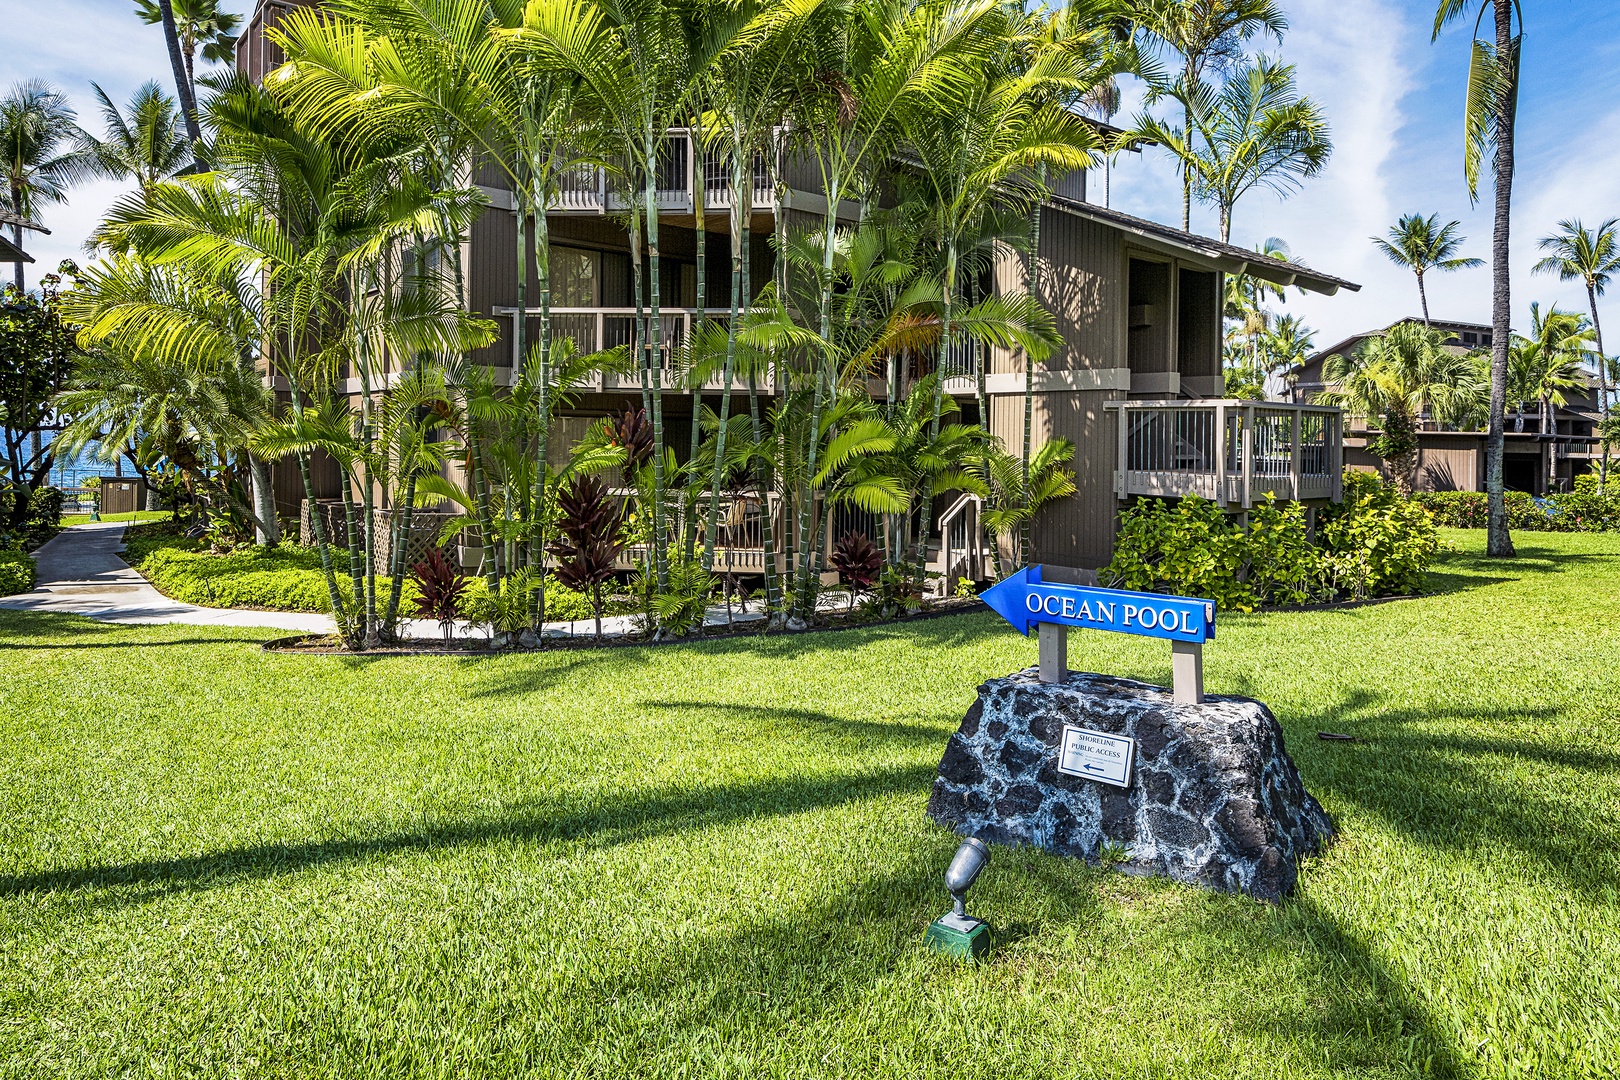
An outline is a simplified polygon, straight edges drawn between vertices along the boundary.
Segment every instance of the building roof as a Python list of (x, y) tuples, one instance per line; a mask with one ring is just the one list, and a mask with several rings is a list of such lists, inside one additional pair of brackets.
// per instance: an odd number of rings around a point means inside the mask
[(20, 248), (3, 236), (0, 236), (0, 263), (33, 263), (35, 260)]
[(1250, 275), (1284, 287), (1291, 286), (1326, 295), (1334, 295), (1341, 289), (1360, 291), (1359, 284), (1291, 262), (1266, 257), (1254, 251), (1086, 202), (1055, 196), (1048, 201), (1059, 209), (1134, 234), (1148, 246), (1162, 249), (1174, 254), (1192, 254), (1210, 262), (1226, 273)]
[(42, 225), (19, 215), (0, 206), (0, 224), (17, 226), (49, 235), (51, 231)]
[[(1336, 353), (1342, 355), (1367, 339), (1387, 333), (1394, 326), (1405, 323), (1422, 321), (1420, 317), (1413, 316), (1402, 319), (1385, 327), (1354, 334), (1328, 347), (1322, 349), (1290, 371), (1295, 372), (1316, 361)], [(1430, 325), (1439, 329), (1457, 332), (1477, 332), (1491, 333), (1494, 328), (1492, 324), (1448, 320), (1430, 319)]]

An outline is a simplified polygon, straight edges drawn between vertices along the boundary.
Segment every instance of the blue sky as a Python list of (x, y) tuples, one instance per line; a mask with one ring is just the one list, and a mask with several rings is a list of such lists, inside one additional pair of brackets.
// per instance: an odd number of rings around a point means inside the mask
[[(1233, 241), (1248, 246), (1277, 235), (1311, 265), (1363, 284), (1363, 291), (1329, 298), (1290, 296), (1285, 307), (1319, 331), (1319, 345), (1418, 311), (1414, 280), (1375, 252), (1367, 237), (1382, 232), (1402, 213), (1418, 211), (1462, 220), (1469, 255), (1489, 256), (1489, 192), (1478, 207), (1471, 207), (1461, 169), (1461, 121), (1469, 28), (1459, 24), (1432, 46), (1428, 40), (1435, 0), (1282, 0), (1293, 26), (1280, 52), (1298, 67), (1301, 88), (1322, 102), (1332, 124), (1336, 151), (1327, 171), (1285, 202), (1261, 191), (1238, 206)], [(1528, 325), (1531, 299), (1586, 310), (1582, 290), (1531, 274), (1535, 240), (1568, 216), (1594, 223), (1620, 213), (1620, 97), (1611, 74), (1620, 63), (1620, 5), (1611, 0), (1524, 0), (1527, 16), (1513, 243), (1515, 324)], [(87, 121), (95, 123), (88, 82), (94, 78), (121, 102), (146, 78), (170, 79), (159, 30), (139, 22), (128, 0), (0, 0), (0, 86), (38, 75), (66, 90)], [(1179, 221), (1179, 191), (1173, 167), (1162, 153), (1123, 156), (1113, 175), (1113, 206), (1170, 223)], [(114, 184), (94, 184), (75, 191), (72, 203), (46, 213), (54, 236), (34, 239), (31, 249), (45, 266), (78, 253), (84, 236), (120, 189)], [(1431, 310), (1439, 318), (1490, 320), (1489, 271), (1481, 268), (1443, 277), (1430, 285)], [(1214, 211), (1196, 208), (1194, 229), (1215, 232)], [(238, 0), (226, 6), (245, 11), (250, 0)], [(1620, 305), (1620, 286), (1610, 301)]]

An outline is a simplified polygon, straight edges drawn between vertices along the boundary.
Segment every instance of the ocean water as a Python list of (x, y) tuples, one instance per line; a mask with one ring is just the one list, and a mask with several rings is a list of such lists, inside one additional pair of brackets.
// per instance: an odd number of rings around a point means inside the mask
[[(120, 475), (120, 466), (124, 475), (136, 475), (127, 462), (121, 461), (117, 464), (101, 461), (96, 458), (97, 447), (93, 444), (71, 459), (59, 459), (54, 462), (50, 471), (48, 484), (66, 490), (83, 486), (83, 481), (90, 477)], [(52, 442), (55, 432), (44, 432), (42, 438), (45, 443)]]

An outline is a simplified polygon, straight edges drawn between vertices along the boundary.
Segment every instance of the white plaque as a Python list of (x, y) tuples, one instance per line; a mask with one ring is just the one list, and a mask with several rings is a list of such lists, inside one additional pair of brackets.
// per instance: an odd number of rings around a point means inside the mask
[(1134, 754), (1134, 739), (1065, 725), (1057, 765), (1059, 772), (1094, 779), (1107, 784), (1124, 788), (1129, 786)]

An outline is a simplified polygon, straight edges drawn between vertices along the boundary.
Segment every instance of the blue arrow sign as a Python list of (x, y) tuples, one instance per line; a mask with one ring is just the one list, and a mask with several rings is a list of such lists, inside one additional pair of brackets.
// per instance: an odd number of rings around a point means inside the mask
[(1178, 641), (1202, 643), (1215, 637), (1215, 608), (1211, 601), (1167, 595), (1043, 582), (1041, 566), (1023, 568), (979, 595), (983, 601), (1026, 636), (1032, 626), (1045, 623), (1111, 631)]

